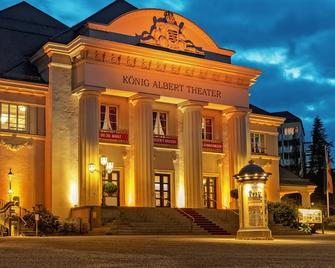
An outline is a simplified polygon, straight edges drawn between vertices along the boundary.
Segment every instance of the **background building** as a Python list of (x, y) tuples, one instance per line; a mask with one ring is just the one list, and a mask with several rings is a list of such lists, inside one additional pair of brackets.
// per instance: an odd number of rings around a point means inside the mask
[(304, 140), (305, 133), (303, 125), (302, 120), (288, 111), (282, 112), (275, 112), (270, 114), (286, 118), (284, 124), (279, 127), (278, 145), (279, 149), (280, 161), (280, 165), (287, 168), (302, 177), (306, 174), (304, 173), (305, 167)]

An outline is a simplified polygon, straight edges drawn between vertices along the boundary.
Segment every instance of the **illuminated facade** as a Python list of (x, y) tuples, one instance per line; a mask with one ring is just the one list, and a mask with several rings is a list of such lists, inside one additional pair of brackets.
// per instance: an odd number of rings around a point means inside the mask
[[(270, 201), (280, 201), (278, 138), (277, 128), (283, 123), (283, 118), (261, 113), (254, 107), (249, 108), (249, 89), (255, 82), (261, 71), (231, 64), (231, 56), (236, 52), (218, 47), (210, 37), (192, 21), (180, 15), (157, 9), (137, 9), (126, 2), (119, 0), (70, 29), (52, 19), (41, 18), (42, 22), (49, 25), (48, 35), (26, 61), (30, 71), (19, 69), (15, 72), (5, 73), (0, 80), (1, 110), (1, 178), (0, 193), (3, 200), (7, 198), (7, 184), (6, 175), (10, 167), (14, 171), (13, 185), (14, 195), (20, 196), (22, 206), (29, 208), (38, 203), (43, 203), (57, 215), (67, 217), (73, 206), (131, 206), (150, 207), (159, 206), (228, 208), (237, 206), (236, 200), (231, 197), (231, 191), (238, 187), (232, 177), (251, 159), (272, 174), (267, 183), (267, 196)], [(102, 180), (100, 156), (106, 156), (114, 163), (113, 172)], [(1, 12), (2, 17), (16, 16), (18, 9), (32, 9), (29, 14), (40, 12), (25, 3)], [(100, 172), (90, 172), (89, 167), (92, 163)]]

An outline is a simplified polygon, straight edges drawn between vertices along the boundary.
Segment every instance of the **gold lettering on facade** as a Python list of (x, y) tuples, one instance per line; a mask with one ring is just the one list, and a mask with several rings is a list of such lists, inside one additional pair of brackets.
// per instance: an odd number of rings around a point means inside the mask
[(189, 94), (194, 95), (204, 96), (208, 97), (221, 99), (222, 97), (221, 91), (216, 89), (197, 87), (193, 87), (193, 86), (176, 83), (164, 81), (156, 80), (151, 81), (149, 80), (150, 79), (133, 76), (123, 75), (122, 78), (122, 84), (131, 85), (135, 86), (150, 87), (154, 89), (161, 89), (176, 92), (185, 92)]

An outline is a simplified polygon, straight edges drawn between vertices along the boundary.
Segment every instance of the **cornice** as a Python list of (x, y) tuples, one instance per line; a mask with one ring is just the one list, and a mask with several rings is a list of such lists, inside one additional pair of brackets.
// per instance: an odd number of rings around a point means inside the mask
[(50, 57), (54, 54), (58, 54), (70, 56), (74, 64), (77, 64), (84, 61), (90, 63), (96, 63), (122, 66), (174, 74), (203, 79), (211, 80), (215, 82), (220, 82), (247, 89), (254, 84), (261, 73), (259, 70), (231, 64), (174, 53), (138, 46), (116, 42), (108, 40), (103, 40), (85, 36), (79, 36), (66, 45), (50, 42), (44, 45), (43, 50), (36, 53), (30, 60), (34, 61), (46, 54)]
[(15, 80), (4, 79), (0, 79), (0, 91), (4, 91), (8, 92), (26, 94), (30, 94), (38, 96), (43, 96), (47, 95), (48, 91), (48, 86), (47, 84), (43, 84), (30, 82)]
[(251, 113), (249, 117), (250, 124), (251, 123), (264, 125), (268, 125), (278, 127), (284, 123), (285, 119), (286, 118), (271, 116), (267, 115), (263, 115), (252, 113)]

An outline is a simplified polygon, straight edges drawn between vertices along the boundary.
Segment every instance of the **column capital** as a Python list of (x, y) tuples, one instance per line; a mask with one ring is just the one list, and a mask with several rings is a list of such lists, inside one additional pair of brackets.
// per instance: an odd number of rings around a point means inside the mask
[(71, 92), (78, 95), (88, 94), (93, 95), (99, 95), (106, 90), (105, 88), (101, 87), (91, 86), (87, 86), (83, 85), (76, 88)]
[(182, 109), (183, 110), (189, 108), (196, 108), (200, 109), (209, 104), (207, 102), (197, 101), (188, 100), (184, 102), (183, 102), (179, 104), (178, 103), (178, 108)]
[(152, 102), (158, 99), (159, 99), (159, 95), (154, 94), (142, 93), (138, 93), (134, 95), (130, 97), (129, 96), (129, 101), (133, 104), (135, 104), (140, 101), (145, 102)]
[(233, 106), (233, 107), (228, 108), (224, 110), (223, 111), (223, 116), (224, 116), (228, 119), (232, 118), (233, 117), (241, 117), (249, 114), (253, 111), (251, 109), (244, 107)]

